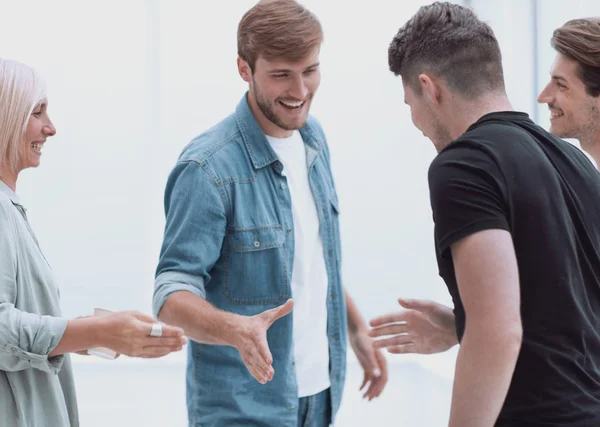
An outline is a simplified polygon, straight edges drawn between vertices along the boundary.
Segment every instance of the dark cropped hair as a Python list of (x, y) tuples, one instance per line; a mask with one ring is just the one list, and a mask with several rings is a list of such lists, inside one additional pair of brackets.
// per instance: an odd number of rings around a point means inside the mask
[(420, 94), (418, 75), (424, 72), (431, 72), (445, 81), (449, 88), (467, 99), (474, 99), (488, 91), (504, 91), (504, 81), (499, 44), (490, 26), (482, 21), (468, 8), (446, 2), (436, 2), (430, 5), (423, 6), (398, 32), (389, 46), (388, 55), (390, 70), (396, 75), (400, 75), (405, 83)]

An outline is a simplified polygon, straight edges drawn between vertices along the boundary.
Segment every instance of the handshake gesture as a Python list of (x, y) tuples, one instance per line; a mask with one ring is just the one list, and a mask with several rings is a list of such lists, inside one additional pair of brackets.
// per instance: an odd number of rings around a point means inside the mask
[(267, 331), (275, 321), (289, 314), (293, 308), (293, 302), (291, 299), (282, 305), (272, 309), (267, 310), (254, 316), (241, 317), (235, 332), (232, 344), (238, 351), (241, 357), (252, 376), (261, 384), (265, 384), (273, 379), (274, 371), (272, 366), (273, 360), (267, 340)]

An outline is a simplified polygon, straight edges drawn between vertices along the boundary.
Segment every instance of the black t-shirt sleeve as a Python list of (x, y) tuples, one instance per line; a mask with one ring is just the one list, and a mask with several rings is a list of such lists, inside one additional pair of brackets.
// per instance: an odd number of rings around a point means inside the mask
[(469, 235), (487, 229), (503, 229), (510, 232), (505, 181), (493, 156), (477, 143), (463, 141), (454, 143), (439, 154), (429, 169), (430, 196), (435, 226), (435, 240), (440, 256), (450, 259), (449, 249), (452, 244)]

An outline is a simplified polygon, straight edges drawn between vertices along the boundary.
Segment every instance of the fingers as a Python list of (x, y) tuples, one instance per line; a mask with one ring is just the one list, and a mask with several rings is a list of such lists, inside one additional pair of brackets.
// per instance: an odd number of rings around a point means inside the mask
[(274, 373), (274, 371), (271, 365), (267, 363), (260, 357), (254, 359), (254, 368), (258, 375), (254, 377), (262, 384), (266, 384), (266, 382), (271, 381)]
[(381, 369), (381, 375), (378, 377), (369, 376), (365, 375), (365, 379), (363, 382), (363, 386), (367, 380), (370, 381), (369, 386), (365, 393), (364, 392), (363, 398), (366, 398), (370, 401), (375, 398), (379, 397), (383, 391), (387, 383), (388, 379), (387, 362), (384, 356), (381, 351), (377, 351), (376, 354), (378, 365)]
[(272, 379), (274, 372), (273, 368), (269, 365), (267, 365), (261, 357), (257, 357), (251, 354), (246, 358), (244, 358), (244, 362), (250, 373), (259, 383), (264, 384)]
[(409, 354), (416, 353), (416, 349), (414, 343), (407, 343), (401, 345), (391, 346), (387, 348), (387, 352), (394, 354)]
[(389, 324), (372, 329), (368, 333), (370, 337), (378, 337), (390, 335), (404, 334), (409, 332), (409, 327), (407, 323), (395, 323), (393, 324)]
[(162, 327), (162, 332), (161, 337), (182, 337), (184, 334), (184, 330), (179, 327), (168, 325), (153, 318), (153, 317), (143, 313), (139, 312), (131, 311), (133, 312), (127, 312), (139, 321), (138, 326), (143, 329), (144, 335), (149, 336), (152, 331), (152, 325), (159, 322)]
[(272, 356), (265, 337), (265, 340), (258, 343), (258, 364), (259, 368), (262, 372), (266, 380), (263, 384), (272, 379), (274, 372), (272, 366)]
[(165, 356), (175, 351), (179, 351), (183, 348), (180, 346), (148, 346), (143, 348), (143, 350), (135, 357), (144, 358), (157, 358)]
[(245, 341), (244, 345), (238, 348), (243, 361), (251, 374), (259, 383), (264, 384), (269, 381), (272, 380), (274, 373), (272, 366), (272, 356), (267, 343), (266, 335), (263, 330), (259, 335), (253, 334), (251, 338)]
[(388, 381), (388, 375), (387, 362), (384, 355), (381, 351), (377, 350), (375, 354), (378, 364), (381, 369), (381, 374), (377, 380), (375, 386), (372, 391), (371, 395), (371, 399), (375, 398), (380, 396), (384, 389)]
[(378, 364), (375, 354), (374, 347), (370, 347), (366, 355), (366, 361), (363, 362), (363, 368), (368, 375), (374, 378), (381, 376), (381, 371)]
[(389, 313), (372, 319), (369, 323), (371, 327), (376, 327), (391, 323), (401, 322), (406, 321), (404, 313), (400, 312), (395, 313)]
[(144, 343), (144, 347), (177, 347), (177, 346), (181, 347), (187, 343), (187, 339), (184, 337), (168, 337), (162, 336), (164, 337), (147, 337)]
[[(162, 332), (161, 337), (183, 337), (185, 331), (181, 328), (161, 323), (162, 327)], [(152, 324), (157, 323), (155, 320), (150, 324), (145, 323), (143, 327), (146, 333), (146, 336), (150, 336), (152, 329)], [(154, 338), (159, 338), (157, 337), (151, 337)]]
[(162, 326), (162, 337), (180, 337), (184, 335), (184, 330), (178, 327), (169, 325), (158, 321), (150, 315), (135, 311), (129, 311), (127, 312), (114, 312), (113, 316), (117, 315), (120, 316), (121, 320), (126, 322), (133, 316), (138, 322), (138, 327), (143, 330), (143, 335), (149, 336), (152, 329), (152, 325), (159, 322)]
[(293, 304), (294, 304), (292, 299), (288, 299), (284, 304), (278, 307), (268, 310), (264, 312), (267, 316), (267, 321), (268, 319), (270, 325), (280, 318), (285, 316), (291, 312), (293, 308)]
[(431, 310), (435, 308), (437, 304), (436, 302), (430, 300), (416, 299), (409, 299), (399, 298), (398, 301), (401, 306), (406, 309), (411, 309), (419, 311), (427, 311)]
[(271, 365), (272, 363), (272, 356), (268, 346), (268, 344), (265, 338), (264, 342), (259, 342), (258, 345), (258, 351), (260, 356), (267, 365)]
[(265, 379), (264, 378), (264, 373), (257, 369), (255, 360), (252, 356), (247, 358), (243, 358), (245, 365), (249, 372), (259, 383), (264, 384)]
[(401, 345), (404, 345), (413, 343), (412, 339), (407, 333), (402, 335), (392, 336), (393, 337), (377, 340), (374, 341), (374, 348), (378, 349)]
[(186, 337), (148, 337), (143, 340), (145, 341), (138, 343), (139, 347), (137, 349), (133, 349), (126, 354), (131, 357), (148, 358), (155, 358), (164, 356), (172, 352), (180, 351), (187, 342)]
[[(374, 348), (370, 338), (365, 338), (364, 342), (368, 342), (368, 347), (365, 352), (357, 352), (357, 355), (364, 370), (364, 376), (363, 381), (359, 389), (361, 391), (368, 385), (368, 387), (363, 396), (365, 398), (371, 399), (378, 396), (382, 388), (379, 385), (383, 369), (387, 373), (387, 366), (385, 358), (378, 357), (379, 351)], [(384, 383), (387, 382), (387, 376)]]
[(365, 386), (369, 381), (369, 375), (365, 371), (363, 381), (359, 388), (359, 391), (362, 391)]
[(375, 390), (377, 389), (377, 385), (379, 382), (379, 378), (376, 378), (366, 374), (365, 378), (365, 382), (364, 383), (368, 382), (368, 387), (366, 391), (365, 391), (363, 395), (363, 399), (366, 398), (370, 401), (371, 400), (375, 397)]

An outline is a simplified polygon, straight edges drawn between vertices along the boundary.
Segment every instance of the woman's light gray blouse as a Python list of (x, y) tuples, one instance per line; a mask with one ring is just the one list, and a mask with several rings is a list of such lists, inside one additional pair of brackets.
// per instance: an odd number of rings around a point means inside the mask
[(79, 425), (74, 384), (69, 356), (47, 357), (63, 336), (68, 321), (60, 316), (59, 291), (50, 268), (39, 247), (35, 236), (27, 220), (25, 209), (14, 192), (0, 180), (0, 426), (23, 427), (74, 427)]

